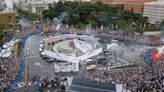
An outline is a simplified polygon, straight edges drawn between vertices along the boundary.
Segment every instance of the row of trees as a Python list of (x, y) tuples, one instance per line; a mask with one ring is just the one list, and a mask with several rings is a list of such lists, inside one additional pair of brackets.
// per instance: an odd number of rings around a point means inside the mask
[(42, 16), (36, 13), (33, 13), (30, 11), (19, 9), (18, 8), (17, 12), (19, 15), (20, 16), (21, 16), (34, 21), (35, 20), (37, 19), (38, 20), (42, 18)]
[[(113, 6), (106, 4), (103, 3), (99, 1), (95, 3), (85, 2), (84, 3), (72, 2), (67, 1), (65, 2), (61, 2), (55, 3), (52, 5), (50, 5), (50, 9), (49, 10), (45, 10), (43, 13), (44, 18), (48, 18), (52, 20), (53, 18), (59, 16), (62, 12), (66, 12), (70, 15), (66, 17), (63, 22), (64, 24), (68, 24), (69, 26), (73, 25), (79, 28), (81, 28), (85, 27), (86, 24), (91, 23), (92, 27), (94, 28), (102, 26), (109, 28), (112, 30), (119, 29), (134, 32), (134, 31), (141, 32), (141, 33), (146, 30), (149, 30), (149, 26), (153, 27), (147, 23), (147, 19), (146, 17), (142, 17), (142, 15), (138, 14), (134, 14), (130, 11), (123, 11), (123, 6), (121, 5), (117, 5)], [(153, 29), (152, 27), (151, 29)]]
[[(95, 3), (86, 2), (82, 3), (66, 1), (64, 2), (59, 1), (61, 2), (55, 3), (53, 5), (49, 5), (49, 10), (45, 10), (43, 13), (43, 18), (52, 20), (54, 17), (58, 17), (60, 15), (64, 12), (68, 13), (69, 16), (66, 16), (64, 20), (63, 21), (62, 20), (63, 24), (67, 24), (70, 26), (72, 26), (73, 24), (74, 27), (83, 28), (89, 23), (91, 23), (93, 29), (94, 28), (98, 27), (100, 28), (103, 24), (103, 26), (112, 30), (122, 30), (132, 32), (138, 32), (142, 33), (145, 31), (152, 31), (156, 30), (156, 28), (161, 30), (161, 27), (162, 23), (157, 23), (156, 25), (150, 24), (147, 22), (147, 18), (146, 17), (142, 17), (142, 15), (138, 14), (133, 14), (133, 12), (129, 11), (123, 11), (123, 6), (121, 5), (116, 5), (112, 6), (107, 4), (105, 4), (99, 1)], [(26, 11), (19, 9), (18, 12), (22, 16), (32, 20), (38, 19), (42, 18), (37, 14), (34, 14), (28, 11)]]
[(63, 22), (64, 24), (73, 25), (80, 28), (84, 27), (84, 26), (90, 22), (92, 24), (93, 28), (98, 27), (102, 26), (100, 25), (108, 26), (115, 23), (117, 18), (116, 13), (117, 15), (117, 12), (122, 10), (122, 5), (118, 5), (114, 6), (115, 7), (105, 4), (101, 3), (103, 2), (91, 3), (87, 2), (83, 3), (73, 2), (66, 1), (66, 2), (63, 3), (63, 2), (54, 3), (54, 5), (50, 5), (50, 9), (49, 10), (45, 10), (43, 13), (44, 18), (48, 18), (53, 19), (53, 18), (58, 16), (63, 12), (67, 12), (69, 16), (66, 17)]
[(155, 26), (156, 24), (156, 30), (164, 32), (164, 20), (160, 22), (158, 22), (160, 21), (156, 22)]

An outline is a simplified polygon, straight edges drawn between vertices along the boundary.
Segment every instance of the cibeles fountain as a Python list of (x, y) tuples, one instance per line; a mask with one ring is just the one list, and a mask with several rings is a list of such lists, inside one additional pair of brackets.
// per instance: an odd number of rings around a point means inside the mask
[(54, 62), (58, 61), (62, 63), (63, 64), (65, 64), (61, 62), (65, 62), (68, 64), (60, 66), (61, 64), (60, 63), (55, 63), (55, 72), (66, 72), (75, 71), (73, 72), (79, 71), (79, 63), (80, 63), (92, 57), (100, 54), (101, 52), (102, 54), (102, 47), (100, 43), (92, 36), (83, 35), (71, 34), (66, 34), (64, 35), (60, 35), (48, 38), (41, 40), (40, 44), (40, 48), (39, 50), (42, 56), (47, 58), (51, 58)]
[(45, 48), (42, 50), (45, 56), (46, 55), (48, 57), (63, 61), (72, 62), (77, 62), (87, 60), (87, 59), (99, 54), (102, 52), (102, 47), (100, 43), (92, 36), (83, 35), (69, 34), (64, 34), (66, 35), (61, 35), (49, 38), (43, 39), (41, 42), (40, 49)]
[[(40, 48), (39, 50), (42, 56), (47, 58), (52, 59), (49, 61), (56, 62), (54, 61), (67, 62), (73, 64), (76, 66), (76, 69), (71, 69), (78, 71), (78, 66), (79, 62), (81, 62), (86, 61), (86, 60), (102, 53), (102, 47), (101, 45), (94, 36), (83, 35), (71, 34), (64, 34), (62, 35), (56, 35), (42, 39), (40, 43)], [(62, 12), (58, 17), (53, 18), (53, 23), (52, 30), (56, 33), (54, 34), (60, 33), (58, 34), (62, 33), (60, 32), (62, 24), (63, 21), (65, 17), (69, 16), (70, 15), (66, 12)], [(91, 34), (91, 32), (90, 32), (92, 28), (90, 21), (86, 26), (85, 28), (86, 34)], [(67, 68), (68, 71), (68, 67), (64, 68), (62, 66), (62, 70)], [(55, 69), (57, 67), (56, 65)]]
[[(46, 38), (41, 41), (41, 45), (40, 49), (44, 55), (46, 55), (48, 57), (63, 61), (74, 62), (76, 62), (83, 61), (96, 55), (97, 55), (102, 52), (102, 48), (100, 43), (94, 38), (94, 36), (83, 35), (71, 34), (67, 34), (65, 35), (61, 35), (48, 38)], [(65, 17), (69, 16), (70, 15), (66, 12), (62, 12), (58, 17), (53, 18), (53, 25), (52, 29), (57, 32), (61, 31), (60, 30), (60, 28)], [(87, 30), (85, 30), (87, 34), (88, 34), (92, 33), (90, 32), (92, 28), (90, 21), (86, 26), (85, 29)], [(45, 48), (42, 50), (43, 46)]]

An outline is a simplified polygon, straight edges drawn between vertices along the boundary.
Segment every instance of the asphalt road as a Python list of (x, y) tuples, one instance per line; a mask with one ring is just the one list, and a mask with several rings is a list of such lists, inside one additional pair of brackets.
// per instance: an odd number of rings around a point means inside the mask
[[(105, 72), (109, 72), (113, 70), (109, 68), (110, 65), (108, 64), (112, 62), (112, 63), (117, 65), (119, 63), (136, 62), (141, 66), (144, 65), (144, 61), (143, 60), (140, 56), (143, 52), (145, 50), (150, 48), (152, 47), (146, 46), (136, 45), (132, 44), (128, 46), (124, 45), (126, 44), (121, 43), (121, 44), (117, 46), (110, 49), (110, 50), (112, 53), (113, 59), (112, 57), (105, 66), (101, 64), (99, 64), (97, 65), (97, 69), (94, 71), (86, 71), (84, 66), (81, 67), (79, 72), (72, 74), (75, 76), (81, 76), (95, 74), (99, 74), (105, 71)], [(50, 63), (48, 63), (40, 57), (39, 53), (39, 49), (40, 41), (42, 38), (43, 37), (39, 34), (35, 34), (28, 37), (25, 42), (24, 49), (26, 49), (27, 55), (28, 69), (29, 79), (31, 79), (33, 75), (39, 75), (50, 78), (54, 76), (55, 75), (54, 68), (54, 63), (48, 64)], [(34, 87), (29, 85), (28, 92), (33, 92)], [(14, 91), (15, 92), (23, 92), (24, 88), (19, 88)], [(67, 76), (72, 76), (71, 74), (67, 74)], [(93, 57), (96, 59), (97, 59), (97, 57)], [(23, 78), (22, 81), (24, 80)], [(122, 52), (124, 53), (121, 53)]]

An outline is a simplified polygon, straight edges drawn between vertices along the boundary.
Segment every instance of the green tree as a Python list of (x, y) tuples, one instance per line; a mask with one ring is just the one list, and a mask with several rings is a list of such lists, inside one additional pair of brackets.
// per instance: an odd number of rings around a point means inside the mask
[[(103, 4), (103, 3), (99, 1), (95, 3), (85, 2), (80, 3), (76, 2), (65, 1), (63, 2), (61, 1), (57, 3), (54, 3), (54, 6), (50, 6), (49, 10), (45, 10), (43, 13), (44, 18), (48, 18), (52, 19), (55, 17), (59, 16), (62, 12), (66, 11), (70, 15), (66, 17), (63, 22), (64, 24), (68, 24), (69, 26), (73, 25), (81, 28), (82, 27), (83, 27), (91, 21), (92, 26), (93, 28), (98, 26), (100, 27), (101, 25), (108, 26), (112, 26), (116, 25), (117, 24), (120, 29), (129, 30), (130, 30), (130, 26), (134, 19), (132, 12), (123, 12), (122, 9), (122, 5), (118, 5), (112, 6), (107, 4)], [(111, 27), (113, 28), (115, 27)]]
[(57, 17), (57, 13), (52, 10), (46, 10), (44, 11), (43, 12), (44, 19), (45, 18), (53, 19), (56, 15)]
[(127, 21), (123, 20), (118, 20), (116, 24), (117, 24), (118, 29), (129, 31), (130, 27), (130, 25)]
[(164, 19), (160, 24), (160, 31), (164, 32)]

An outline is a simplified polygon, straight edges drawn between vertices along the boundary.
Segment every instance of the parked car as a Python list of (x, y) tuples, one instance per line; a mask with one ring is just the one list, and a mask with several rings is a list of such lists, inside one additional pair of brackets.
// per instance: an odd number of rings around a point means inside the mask
[(94, 64), (92, 65), (90, 65), (86, 66), (86, 70), (95, 70), (96, 69), (96, 65)]

